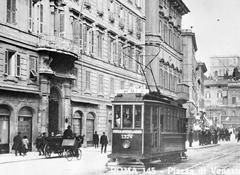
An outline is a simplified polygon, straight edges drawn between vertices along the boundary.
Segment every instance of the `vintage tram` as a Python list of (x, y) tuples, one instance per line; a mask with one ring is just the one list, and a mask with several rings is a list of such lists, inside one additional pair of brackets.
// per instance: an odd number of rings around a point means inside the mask
[(161, 94), (152, 92), (147, 94), (137, 93), (127, 93), (117, 94), (112, 102), (113, 106), (113, 117), (112, 142), (112, 153), (108, 156), (111, 160), (107, 163), (107, 167), (117, 166), (142, 167), (148, 168), (152, 162), (163, 162), (175, 160), (180, 160), (185, 153), (186, 127), (187, 122), (186, 117), (186, 111), (179, 102)]

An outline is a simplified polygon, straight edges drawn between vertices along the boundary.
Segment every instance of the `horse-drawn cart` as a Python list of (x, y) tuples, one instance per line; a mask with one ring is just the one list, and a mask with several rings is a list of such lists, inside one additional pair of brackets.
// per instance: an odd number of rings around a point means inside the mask
[(68, 159), (66, 160), (72, 160), (74, 156), (75, 157), (79, 160), (80, 160), (82, 156), (82, 152), (80, 148), (79, 149), (80, 145), (78, 139), (74, 138), (70, 139), (63, 139), (63, 137), (61, 136), (55, 136), (51, 137), (47, 137), (46, 142), (47, 142), (45, 146), (44, 147), (45, 158), (50, 158), (52, 154), (53, 153), (58, 154), (59, 157), (63, 157), (63, 156)]

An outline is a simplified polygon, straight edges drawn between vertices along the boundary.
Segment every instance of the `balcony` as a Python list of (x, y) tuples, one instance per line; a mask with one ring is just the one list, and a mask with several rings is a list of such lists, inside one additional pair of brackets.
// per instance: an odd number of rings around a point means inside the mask
[(78, 42), (68, 39), (56, 36), (50, 35), (41, 35), (40, 37), (39, 35), (38, 50), (40, 50), (54, 52), (56, 52), (72, 56), (76, 58), (77, 58), (80, 52), (80, 48)]
[(181, 83), (179, 84), (177, 84), (177, 101), (178, 101), (182, 104), (186, 103), (189, 99), (189, 86), (185, 84)]

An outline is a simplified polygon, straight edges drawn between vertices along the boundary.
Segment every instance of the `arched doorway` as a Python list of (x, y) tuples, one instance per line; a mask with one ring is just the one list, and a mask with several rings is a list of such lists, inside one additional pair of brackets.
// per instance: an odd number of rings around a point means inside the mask
[(55, 134), (57, 134), (59, 131), (60, 123), (59, 119), (60, 119), (61, 112), (60, 114), (60, 96), (59, 91), (55, 88), (51, 88), (50, 92), (49, 101), (49, 120), (48, 131), (49, 135), (53, 132)]
[(33, 116), (31, 108), (27, 107), (24, 107), (20, 109), (18, 116), (18, 131), (19, 133), (20, 131), (22, 136), (27, 136), (27, 137), (29, 141), (29, 148), (31, 151), (32, 135), (32, 118)]
[(86, 127), (86, 140), (88, 145), (92, 145), (93, 143), (94, 126), (95, 114), (91, 112), (87, 114)]
[(72, 124), (73, 132), (73, 134), (74, 132), (77, 136), (82, 135), (82, 121), (83, 113), (80, 111), (76, 111), (73, 116)]
[(0, 108), (0, 154), (5, 153), (9, 153), (9, 124), (10, 112), (6, 105), (1, 105)]

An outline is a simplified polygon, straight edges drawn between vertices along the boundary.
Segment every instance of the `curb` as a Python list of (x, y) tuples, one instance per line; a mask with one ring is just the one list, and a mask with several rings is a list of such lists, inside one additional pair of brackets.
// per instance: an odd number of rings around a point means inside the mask
[(213, 144), (209, 145), (202, 146), (194, 147), (188, 147), (187, 150), (198, 149), (210, 148), (211, 147), (219, 146), (221, 144)]

